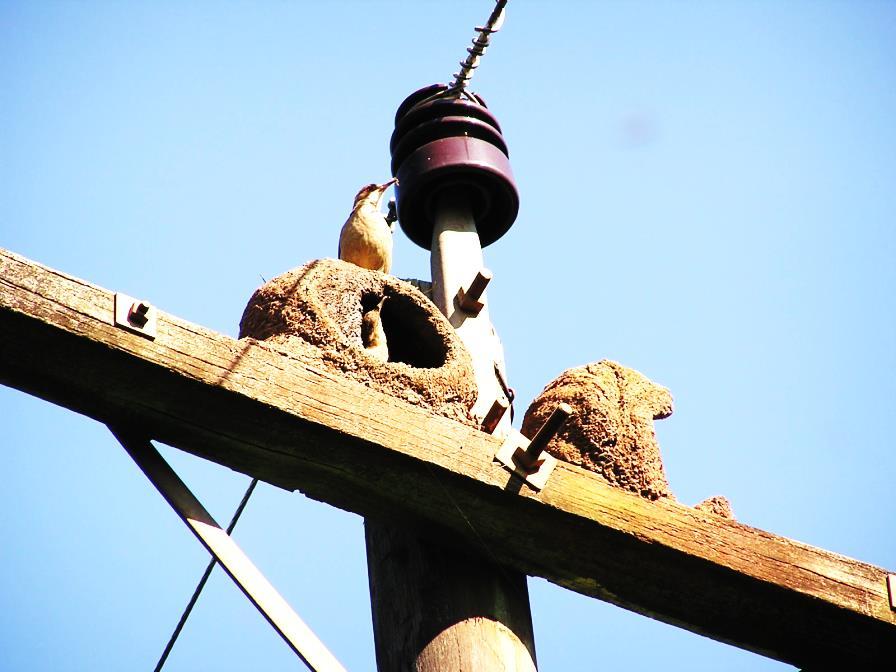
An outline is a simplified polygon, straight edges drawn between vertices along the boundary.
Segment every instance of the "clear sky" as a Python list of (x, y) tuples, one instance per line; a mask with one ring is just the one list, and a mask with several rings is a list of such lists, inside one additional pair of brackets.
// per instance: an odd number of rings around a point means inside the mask
[[(548, 382), (567, 367), (610, 357), (671, 388), (677, 411), (657, 426), (671, 487), (684, 504), (724, 493), (743, 523), (896, 570), (893, 499), (896, 459), (891, 438), (896, 366), (896, 2), (542, 2), (511, 0), (505, 23), (472, 83), (502, 123), (523, 203), (514, 229), (484, 252), (495, 277), (490, 289), (491, 308), (522, 409)], [(395, 108), (411, 90), (448, 79), (492, 2), (0, 2), (0, 246), (107, 288), (147, 298), (163, 310), (234, 337), (245, 302), (264, 278), (336, 252), (338, 232), (359, 186), (389, 177), (388, 143)], [(207, 561), (207, 555), (102, 425), (9, 388), (0, 388), (4, 482), (0, 499), (0, 670), (151, 670)], [(234, 535), (253, 560), (351, 671), (374, 670), (362, 523), (358, 516), (262, 484)], [(543, 670), (775, 670), (791, 668), (532, 579), (530, 585), (538, 655)], [(165, 670), (296, 670), (295, 657), (223, 574), (217, 569)], [(163, 446), (162, 451), (219, 521), (227, 522), (249, 480), (244, 476)], [(428, 279), (428, 254), (397, 233), (395, 275)]]

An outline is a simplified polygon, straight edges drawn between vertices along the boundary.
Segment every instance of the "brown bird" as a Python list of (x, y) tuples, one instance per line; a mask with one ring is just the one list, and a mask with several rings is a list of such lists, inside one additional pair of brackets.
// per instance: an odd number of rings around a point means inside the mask
[(371, 356), (383, 362), (389, 361), (389, 351), (385, 332), (382, 324), (381, 311), (383, 304), (386, 299), (385, 295), (375, 306), (364, 314), (362, 318), (361, 331), (362, 342), (367, 353)]
[(394, 221), (391, 226), (379, 209), (385, 191), (398, 180), (394, 178), (383, 184), (369, 184), (361, 188), (355, 197), (352, 211), (342, 228), (340, 236), (338, 254), (339, 259), (353, 263), (363, 268), (389, 273), (391, 269)]

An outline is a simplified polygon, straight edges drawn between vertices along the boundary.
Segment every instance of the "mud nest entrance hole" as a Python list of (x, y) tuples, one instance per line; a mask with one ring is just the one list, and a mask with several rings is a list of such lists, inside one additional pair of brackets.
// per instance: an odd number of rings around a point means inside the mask
[[(405, 296), (387, 293), (381, 311), (381, 322), (388, 346), (390, 362), (401, 362), (413, 367), (430, 369), (439, 368), (445, 364), (447, 353), (445, 341), (434, 327), (427, 314), (416, 304)], [(382, 296), (368, 295), (362, 299), (362, 311), (365, 305), (377, 304)]]

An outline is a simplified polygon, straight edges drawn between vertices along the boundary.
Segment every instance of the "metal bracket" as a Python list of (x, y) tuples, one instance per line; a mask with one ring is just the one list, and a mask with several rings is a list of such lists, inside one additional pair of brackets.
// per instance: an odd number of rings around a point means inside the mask
[(139, 300), (122, 293), (116, 293), (114, 297), (114, 325), (154, 340), (157, 335), (157, 309), (146, 301)]
[(510, 434), (497, 452), (494, 459), (500, 463), (507, 469), (537, 491), (542, 490), (557, 463), (557, 459), (545, 452), (541, 452), (538, 459), (528, 468), (520, 455), (525, 455), (527, 448), (530, 444), (530, 440), (514, 429)]
[(484, 307), (484, 303), (476, 299), (474, 299), (467, 293), (463, 287), (459, 287), (457, 295), (458, 306), (466, 313), (475, 317), (481, 312)]
[(546, 448), (550, 441), (562, 428), (574, 412), (571, 406), (561, 402), (554, 409), (549, 417), (530, 440), (517, 431), (512, 431), (494, 458), (536, 490), (542, 490), (558, 461), (546, 452)]

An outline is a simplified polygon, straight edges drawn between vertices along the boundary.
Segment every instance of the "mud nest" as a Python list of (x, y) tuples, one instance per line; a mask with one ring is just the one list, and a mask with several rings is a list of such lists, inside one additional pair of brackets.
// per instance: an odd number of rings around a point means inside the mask
[[(300, 360), (316, 365), (446, 417), (476, 426), (468, 411), (476, 399), (477, 391), (470, 356), (450, 325), (430, 300), (408, 283), (378, 271), (370, 271), (339, 260), (323, 259), (313, 261), (269, 281), (253, 293), (240, 322), (240, 338), (250, 337), (273, 344)], [(389, 351), (389, 361), (380, 361), (366, 350), (362, 338), (362, 317), (385, 296), (380, 313)]]
[(668, 417), (672, 412), (672, 397), (667, 389), (655, 384), (638, 372), (611, 361), (602, 361), (567, 370), (549, 384), (532, 403), (526, 413), (521, 432), (531, 437), (560, 402), (569, 403), (575, 411), (573, 416), (547, 446), (547, 450), (556, 457), (600, 474), (612, 484), (650, 499), (671, 496), (653, 426), (653, 420)]
[[(574, 414), (547, 446), (547, 451), (556, 457), (600, 474), (612, 485), (628, 490), (648, 499), (674, 498), (665, 473), (659, 446), (652, 421), (668, 417), (673, 412), (673, 400), (669, 390), (651, 381), (639, 372), (607, 359), (566, 370), (547, 386), (527, 409), (521, 432), (528, 437), (533, 436), (560, 402), (565, 402), (573, 408)], [(724, 496), (714, 496), (696, 505), (700, 511), (727, 518), (734, 518), (729, 501)]]

